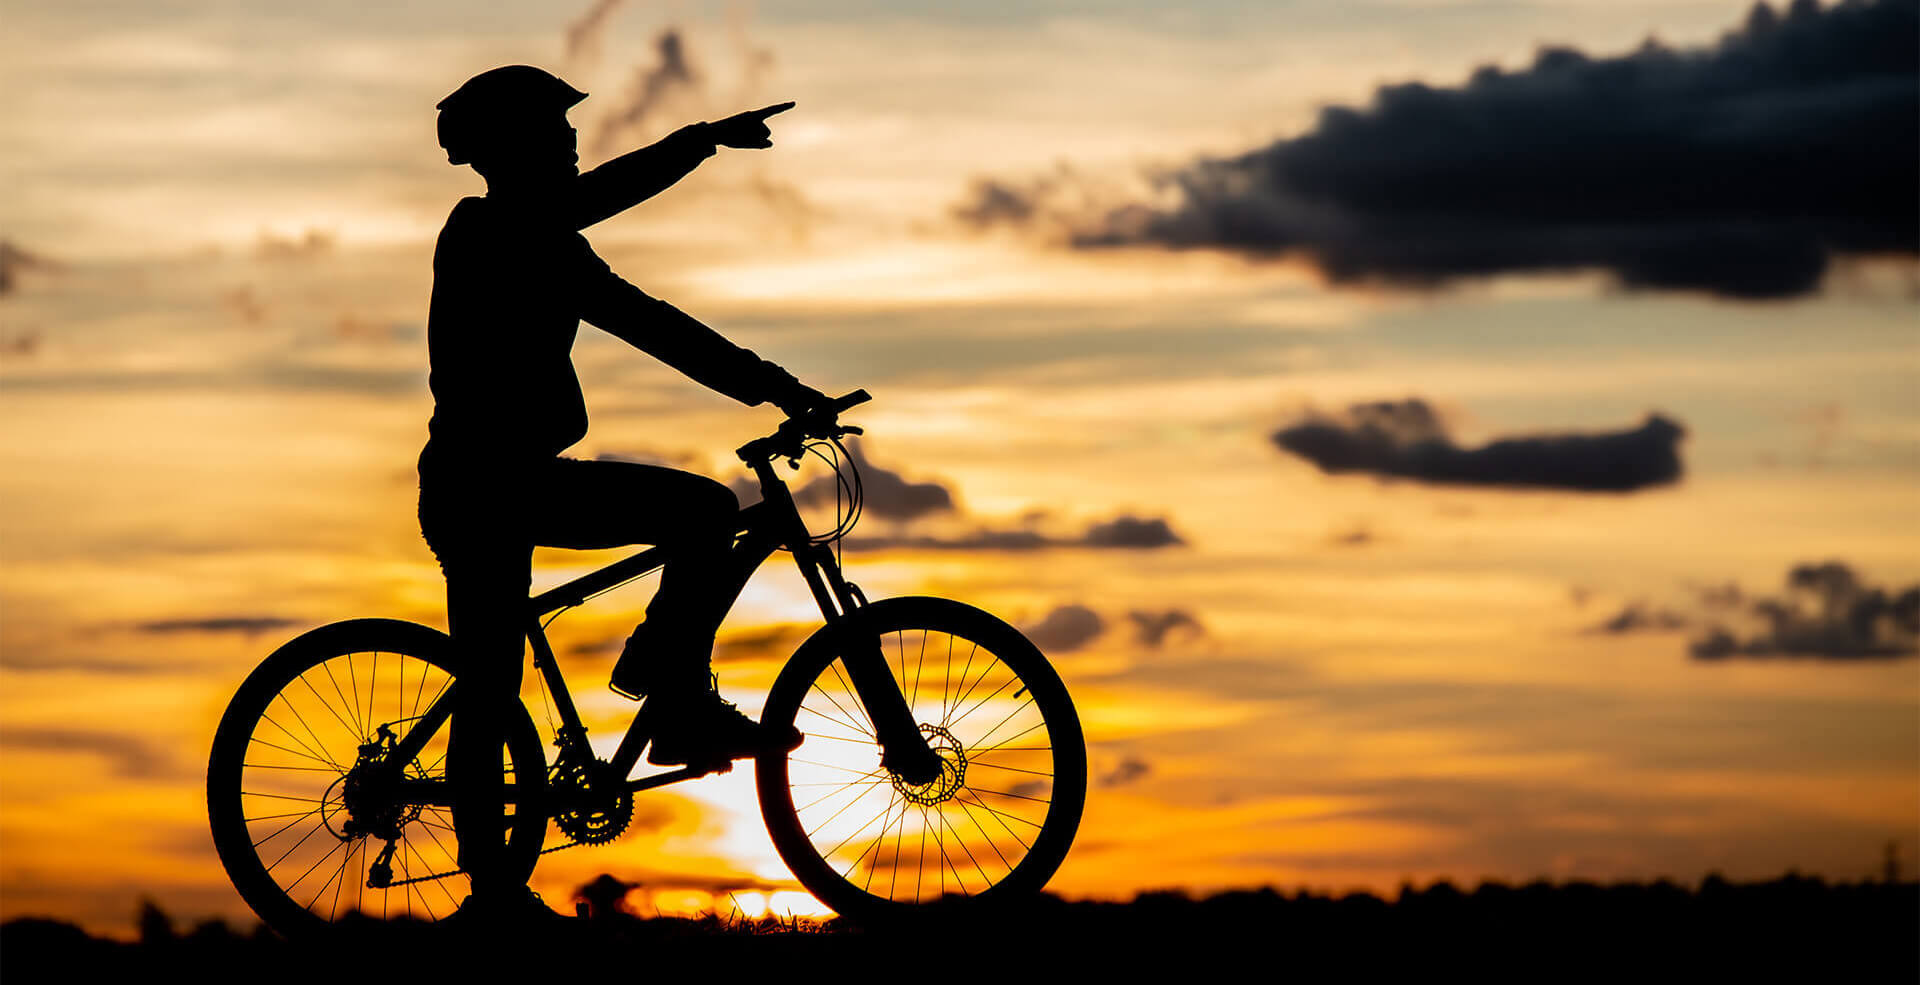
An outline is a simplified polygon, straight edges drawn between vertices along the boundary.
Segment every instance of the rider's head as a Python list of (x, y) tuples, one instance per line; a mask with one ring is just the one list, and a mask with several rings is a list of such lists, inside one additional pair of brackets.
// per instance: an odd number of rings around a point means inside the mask
[(555, 76), (532, 66), (514, 65), (489, 70), (473, 77), (438, 104), (438, 139), (452, 164), (470, 164), (491, 182), (505, 179), (517, 183), (548, 181), (578, 174), (577, 134), (566, 119), (567, 110), (587, 96)]

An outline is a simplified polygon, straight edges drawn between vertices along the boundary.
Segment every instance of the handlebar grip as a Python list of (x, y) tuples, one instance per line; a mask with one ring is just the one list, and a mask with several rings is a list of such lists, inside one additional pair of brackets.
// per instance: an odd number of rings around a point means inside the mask
[(847, 394), (832, 400), (831, 405), (836, 414), (863, 403), (870, 401), (873, 397), (863, 389), (857, 389)]

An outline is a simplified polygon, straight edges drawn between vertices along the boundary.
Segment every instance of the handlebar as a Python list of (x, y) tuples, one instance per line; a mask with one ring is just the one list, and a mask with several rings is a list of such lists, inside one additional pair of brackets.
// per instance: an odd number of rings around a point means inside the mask
[(838, 424), (837, 418), (840, 413), (872, 399), (870, 394), (862, 388), (830, 400), (825, 406), (792, 416), (780, 424), (775, 433), (749, 442), (736, 450), (736, 455), (749, 466), (779, 457), (798, 459), (804, 452), (805, 443), (810, 440), (838, 438), (845, 435), (863, 433), (859, 427)]

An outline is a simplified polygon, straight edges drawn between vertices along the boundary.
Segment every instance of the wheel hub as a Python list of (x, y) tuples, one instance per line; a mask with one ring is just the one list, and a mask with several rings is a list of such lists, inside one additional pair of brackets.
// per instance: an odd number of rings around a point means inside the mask
[(359, 758), (350, 770), (331, 785), (323, 798), (320, 810), (328, 830), (342, 841), (369, 835), (391, 841), (398, 838), (402, 829), (420, 816), (423, 805), (403, 803), (399, 800), (397, 778), (387, 762), (387, 753), (392, 746), (392, 735), (384, 725), (380, 729), (385, 745), (378, 740), (360, 746)]
[(926, 784), (913, 784), (908, 782), (897, 772), (890, 773), (890, 779), (895, 790), (909, 802), (924, 806), (939, 804), (955, 797), (963, 786), (967, 763), (961, 743), (949, 730), (940, 726), (925, 724), (919, 726), (930, 747), (940, 761), (940, 774)]

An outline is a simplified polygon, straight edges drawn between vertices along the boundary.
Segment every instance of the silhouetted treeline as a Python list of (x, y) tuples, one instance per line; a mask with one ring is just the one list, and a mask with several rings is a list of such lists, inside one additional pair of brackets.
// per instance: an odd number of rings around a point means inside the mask
[(1767, 882), (1733, 883), (1711, 876), (1696, 889), (1668, 882), (1602, 885), (1589, 883), (1405, 887), (1393, 898), (1258, 890), (1195, 898), (1176, 892), (1144, 893), (1130, 902), (1068, 902), (1049, 896), (997, 913), (961, 905), (927, 906), (911, 920), (876, 926), (714, 917), (695, 920), (636, 916), (603, 876), (575, 897), (589, 916), (475, 940), (431, 925), (363, 925), (322, 946), (282, 942), (264, 930), (237, 932), (216, 920), (182, 933), (151, 903), (142, 910), (137, 943), (94, 938), (70, 923), (22, 918), (0, 925), (0, 975), (12, 980), (218, 968), (297, 980), (343, 966), (543, 968), (560, 979), (593, 972), (660, 973), (698, 963), (716, 972), (800, 975), (805, 968), (875, 967), (870, 961), (901, 962), (897, 967), (973, 967), (991, 979), (1035, 973), (1125, 974), (1180, 964), (1195, 974), (1254, 972), (1265, 979), (1315, 973), (1362, 981), (1417, 975), (1540, 981), (1631, 975), (1634, 980), (1920, 981), (1920, 884), (1906, 882), (1837, 883), (1791, 875)]

